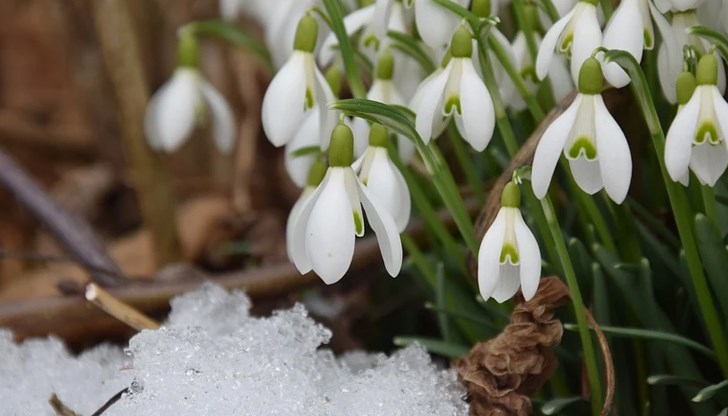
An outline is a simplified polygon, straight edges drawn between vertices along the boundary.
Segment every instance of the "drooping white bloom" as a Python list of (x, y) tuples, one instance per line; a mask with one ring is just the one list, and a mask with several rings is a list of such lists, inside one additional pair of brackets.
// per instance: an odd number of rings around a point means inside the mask
[(632, 166), (630, 151), (624, 133), (608, 111), (601, 96), (602, 78), (600, 63), (593, 58), (589, 58), (585, 63), (580, 76), (579, 93), (568, 109), (555, 120), (545, 131), (539, 143), (534, 156), (532, 175), (532, 184), (535, 195), (541, 200), (546, 194), (557, 163), (562, 153), (567, 158), (575, 181), (580, 188), (591, 195), (602, 189), (617, 203), (621, 203), (626, 197), (631, 180)]
[(369, 145), (366, 149), (362, 158), (354, 164), (354, 168), (362, 182), (373, 196), (377, 198), (381, 204), (389, 213), (394, 220), (400, 232), (405, 230), (410, 218), (411, 206), (410, 193), (404, 178), (401, 173), (390, 159), (387, 146), (389, 139), (389, 131), (381, 125), (376, 124), (371, 127), (369, 138)]
[(525, 299), (530, 300), (535, 294), (538, 288), (541, 274), (541, 256), (538, 244), (533, 234), (525, 223), (520, 210), (520, 195), (517, 185), (511, 182), (505, 188), (503, 194), (503, 204), (494, 221), (486, 233), (481, 243), (478, 255), (478, 283), (481, 296), (486, 301), (492, 296), (497, 302), (501, 303), (513, 297), (520, 286)]
[(556, 52), (569, 55), (571, 59), (570, 66), (573, 81), (577, 84), (580, 69), (584, 61), (591, 56), (594, 50), (602, 44), (602, 33), (597, 16), (596, 6), (590, 0), (580, 0), (571, 11), (551, 26), (545, 36), (537, 54), (536, 65), (536, 73), (539, 79), (544, 79), (548, 73), (554, 56)]
[(199, 70), (189, 67), (180, 67), (174, 71), (172, 76), (151, 98), (146, 109), (144, 125), (147, 138), (151, 147), (167, 152), (172, 152), (179, 148), (190, 135), (201, 111), (207, 111), (211, 119), (214, 140), (217, 147), (221, 152), (228, 152), (233, 149), (235, 133), (234, 116), (224, 97), (210, 84), (203, 77)]
[[(367, 94), (367, 99), (387, 104), (401, 105), (405, 105), (405, 101), (393, 80), (393, 72), (396, 67), (394, 55), (386, 48), (380, 55), (376, 70), (375, 77)], [(355, 118), (352, 123), (352, 127), (354, 131), (355, 143), (354, 151), (357, 158), (361, 157), (364, 153), (368, 146), (370, 131), (370, 127), (368, 122), (359, 118)], [(408, 163), (414, 158), (416, 151), (414, 144), (409, 140), (401, 135), (397, 135), (397, 142), (399, 157), (404, 163)]]
[[(336, 118), (331, 115), (327, 106), (335, 99), (332, 91), (325, 78), (316, 65), (312, 52), (315, 46), (317, 33), (317, 23), (311, 16), (304, 16), (299, 23), (295, 49), (292, 55), (275, 76), (268, 87), (262, 103), (262, 120), (263, 128), (270, 142), (276, 146), (281, 146), (290, 142), (293, 138), (309, 112), (318, 107), (320, 125), (324, 131), (330, 131), (336, 122)], [(328, 135), (320, 143), (324, 150), (328, 145)]]
[(466, 141), (477, 151), (485, 150), (492, 137), (495, 121), (492, 99), (488, 90), (474, 68), (472, 60), (472, 45), (471, 34), (462, 26), (453, 36), (451, 60), (443, 70), (437, 71), (422, 83), (421, 89), (416, 93), (411, 105), (416, 114), (416, 129), (426, 143), (440, 131), (451, 116), (454, 118), (457, 129)]
[[(672, 11), (673, 12), (682, 12), (695, 9), (700, 6), (703, 2), (703, 0), (654, 0), (655, 5), (656, 5), (660, 12), (665, 13)], [(708, 0), (713, 1), (715, 0)]]
[[(321, 134), (331, 134), (321, 132), (320, 125), (319, 109), (316, 107), (307, 114), (291, 141), (285, 145), (285, 152), (284, 162), (287, 173), (293, 182), (300, 187), (304, 187), (312, 164), (318, 158), (320, 151)], [(296, 154), (306, 149), (312, 149), (318, 147), (318, 151), (307, 152), (305, 155)]]
[(294, 222), (292, 233), (288, 242), (291, 246), (291, 254), (295, 265), (302, 274), (312, 270), (328, 284), (336, 283), (347, 271), (352, 261), (356, 237), (364, 235), (364, 221), (362, 212), (366, 213), (369, 224), (375, 232), (386, 269), (390, 275), (395, 276), (400, 272), (402, 260), (402, 248), (397, 226), (388, 211), (381, 203), (361, 182), (350, 165), (353, 158), (353, 136), (349, 128), (339, 124), (332, 135), (329, 156), (330, 165), (323, 180), (304, 205)]
[(728, 104), (716, 86), (716, 68), (719, 62), (713, 55), (705, 55), (700, 61), (698, 68), (698, 85), (688, 102), (680, 108), (666, 136), (665, 153), (665, 166), (672, 179), (687, 185), (689, 176), (688, 169), (693, 171), (701, 183), (713, 186), (728, 166)]
[[(444, 8), (436, 3), (432, 0), (405, 0), (405, 4), (409, 7), (414, 7), (415, 13), (415, 20), (419, 34), (424, 42), (429, 46), (435, 49), (440, 49), (445, 47), (450, 41), (461, 19), (458, 15), (449, 10)], [(470, 0), (450, 0), (464, 7), (468, 7)]]
[[(663, 94), (668, 101), (674, 104), (677, 100), (675, 88), (677, 78), (683, 69), (683, 49), (685, 45), (691, 45), (699, 55), (707, 54), (709, 43), (695, 35), (688, 34), (686, 30), (691, 27), (700, 24), (698, 20), (694, 9), (689, 9), (685, 11), (672, 13), (671, 25), (657, 25), (664, 40), (658, 51), (658, 74)], [(717, 85), (720, 91), (724, 93), (726, 86), (726, 78), (724, 69), (722, 65), (718, 67), (718, 80)], [(718, 57), (718, 52), (713, 53)]]
[[(530, 90), (534, 95), (538, 91), (539, 85), (530, 51), (528, 49), (526, 37), (522, 31), (519, 31), (514, 38), (512, 48), (514, 53), (516, 66)], [(566, 61), (562, 56), (554, 56), (548, 74), (548, 78), (551, 83), (552, 94), (556, 102), (561, 102), (574, 88)], [(503, 97), (507, 102), (510, 107), (517, 111), (523, 111), (526, 107), (526, 103), (511, 82), (507, 84), (509, 87)], [(537, 45), (541, 45), (541, 38), (538, 34), (534, 33), (535, 40)]]
[[(644, 49), (650, 50), (654, 47), (655, 37), (651, 16), (653, 12), (659, 20), (664, 18), (649, 4), (649, 0), (624, 0), (619, 5), (612, 16), (604, 31), (603, 46), (609, 49), (626, 50), (640, 63)], [(617, 63), (606, 63), (604, 70), (604, 75), (608, 82), (619, 89), (629, 84), (630, 79), (624, 70)]]

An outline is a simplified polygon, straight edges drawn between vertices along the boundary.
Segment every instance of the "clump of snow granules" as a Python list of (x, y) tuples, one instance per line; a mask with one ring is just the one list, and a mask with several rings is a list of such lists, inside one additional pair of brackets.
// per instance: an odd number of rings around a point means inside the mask
[(424, 348), (417, 346), (408, 347), (387, 358), (384, 354), (349, 353), (338, 359), (329, 350), (318, 348), (329, 340), (331, 332), (309, 318), (304, 307), (299, 305), (266, 318), (254, 318), (249, 315), (250, 301), (241, 291), (229, 292), (212, 284), (205, 284), (198, 290), (174, 299), (168, 322), (157, 331), (145, 330), (133, 337), (125, 354), (119, 349), (107, 346), (99, 347), (73, 358), (57, 339), (36, 340), (17, 345), (13, 343), (9, 332), (0, 332), (0, 393), (4, 415), (54, 415), (47, 399), (55, 392), (64, 404), (84, 416), (90, 415), (109, 398), (127, 386), (130, 392), (105, 412), (105, 416), (137, 415), (176, 416), (301, 415), (362, 416), (385, 415), (442, 416), (467, 414), (467, 405), (462, 399), (464, 391), (457, 381), (454, 372), (435, 368)]

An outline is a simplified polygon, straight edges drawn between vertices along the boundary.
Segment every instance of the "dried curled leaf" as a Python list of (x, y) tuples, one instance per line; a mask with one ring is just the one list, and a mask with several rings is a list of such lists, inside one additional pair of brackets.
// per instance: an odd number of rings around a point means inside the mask
[(471, 350), (469, 354), (455, 362), (454, 366), (468, 391), (471, 416), (523, 416), (531, 414), (532, 408), (529, 396), (535, 393), (551, 376), (558, 366), (558, 362), (551, 348), (560, 343), (564, 331), (561, 322), (554, 317), (554, 310), (569, 301), (569, 293), (567, 287), (556, 277), (548, 277), (541, 280), (540, 287), (535, 297), (526, 303), (521, 297), (511, 316), (511, 323), (496, 337), (484, 343), (478, 343)]

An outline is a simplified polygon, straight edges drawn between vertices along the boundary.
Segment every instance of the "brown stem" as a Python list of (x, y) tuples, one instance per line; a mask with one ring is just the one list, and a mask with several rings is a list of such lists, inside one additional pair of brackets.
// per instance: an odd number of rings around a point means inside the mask
[(115, 92), (119, 113), (119, 121), (122, 128), (122, 137), (125, 156), (128, 162), (132, 181), (139, 200), (141, 213), (146, 226), (151, 231), (157, 264), (162, 265), (181, 259), (181, 252), (175, 217), (174, 199), (169, 178), (159, 157), (147, 145), (143, 129), (144, 111), (149, 98), (149, 90), (140, 58), (139, 50), (126, 0), (98, 0), (93, 2), (95, 10), (95, 24), (103, 57)]
[(146, 329), (159, 329), (159, 324), (157, 322), (125, 303), (117, 299), (94, 283), (92, 283), (87, 286), (85, 294), (86, 299), (100, 308), (110, 315), (122, 322), (139, 331)]
[(65, 211), (52, 200), (45, 191), (18, 166), (10, 157), (0, 150), (0, 185), (6, 188), (29, 213), (48, 230), (71, 257), (87, 269), (95, 281), (106, 286), (116, 286), (123, 280), (121, 270), (107, 253), (102, 242), (95, 235), (90, 226), (79, 218)]
[(605, 398), (603, 408), (601, 412), (601, 416), (606, 416), (610, 414), (612, 409), (615, 389), (615, 372), (610, 348), (605, 335), (591, 312), (587, 307), (585, 310), (588, 322), (595, 332), (601, 349), (604, 361), (604, 365), (606, 388)]

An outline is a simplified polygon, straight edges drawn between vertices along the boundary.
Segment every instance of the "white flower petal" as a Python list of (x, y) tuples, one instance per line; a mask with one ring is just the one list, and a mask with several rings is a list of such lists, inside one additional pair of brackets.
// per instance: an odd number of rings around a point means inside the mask
[(551, 62), (554, 56), (559, 38), (574, 14), (574, 10), (573, 10), (553, 24), (544, 37), (539, 49), (536, 60), (536, 74), (539, 79), (544, 79), (551, 65)]
[(304, 118), (306, 94), (306, 86), (305, 53), (296, 51), (275, 76), (268, 87), (262, 103), (262, 124), (267, 137), (272, 144), (279, 147), (287, 143), (291, 140)]
[[(610, 21), (604, 31), (603, 46), (609, 49), (615, 49), (624, 50), (630, 53), (639, 63), (642, 57), (644, 42), (644, 31), (641, 12), (638, 1), (645, 1), (643, 0), (623, 0), (612, 16)], [(621, 88), (629, 84), (630, 79), (626, 72), (617, 64), (612, 62), (604, 65), (604, 75), (608, 82), (617, 88)]]
[(359, 195), (357, 184), (359, 181), (355, 173), (353, 168), (338, 168), (344, 172), (344, 180), (347, 195), (351, 209), (352, 215), (355, 220), (355, 235), (358, 237), (362, 237), (365, 232), (364, 219), (362, 211), (362, 207)]
[(584, 5), (584, 10), (579, 17), (574, 29), (574, 37), (571, 52), (571, 72), (574, 83), (578, 85), (578, 78), (581, 67), (585, 60), (591, 56), (595, 49), (602, 45), (602, 33), (598, 19), (595, 6), (591, 5)]
[(518, 266), (507, 263), (499, 265), (499, 270), (500, 276), (498, 284), (493, 292), (492, 296), (498, 303), (502, 303), (511, 299), (516, 293), (520, 285), (520, 275)]
[(532, 185), (534, 193), (539, 199), (543, 199), (547, 192), (557, 163), (562, 153), (568, 139), (570, 131), (576, 118), (577, 112), (583, 97), (582, 95), (578, 95), (566, 111), (560, 116), (546, 129), (536, 149), (532, 166)]
[(392, 9), (394, 0), (376, 0), (374, 6), (374, 11), (371, 23), (371, 28), (374, 35), (380, 40), (384, 40), (387, 35), (387, 31), (392, 13)]
[(712, 187), (722, 175), (728, 166), (728, 151), (723, 143), (715, 145), (706, 142), (699, 145), (693, 146), (690, 163), (690, 167), (702, 184), (706, 184)]
[(417, 0), (415, 4), (415, 18), (418, 31), (422, 39), (428, 46), (438, 49), (443, 47), (449, 43), (459, 20), (455, 14), (430, 0)]
[(600, 169), (600, 163), (596, 160), (589, 160), (584, 157), (580, 157), (576, 159), (570, 159), (569, 162), (574, 180), (579, 187), (585, 192), (592, 195), (599, 191), (604, 187)]
[(322, 192), (327, 186), (331, 177), (331, 170), (329, 169), (321, 183), (303, 205), (296, 217), (290, 218), (292, 231), (289, 239), (287, 230), (287, 249), (290, 254), (290, 258), (300, 273), (305, 274), (312, 270), (312, 266), (306, 245), (307, 228), (311, 214)]
[(407, 138), (399, 134), (397, 135), (398, 153), (401, 160), (405, 165), (410, 163), (415, 157), (417, 151), (415, 145), (412, 141)]
[(306, 187), (291, 209), (291, 210), (287, 219), (286, 228), (286, 246), (288, 258), (292, 263), (294, 260), (293, 250), (294, 244), (295, 227), (301, 214), (303, 211), (309, 199), (314, 195), (316, 188), (312, 187)]
[(368, 221), (375, 233), (380, 249), (386, 270), (391, 276), (396, 277), (399, 273), (401, 269), (403, 254), (402, 247), (397, 227), (393, 219), (379, 203), (376, 198), (370, 195), (366, 188), (357, 180), (356, 182), (358, 187), (360, 199), (366, 213)]
[(620, 204), (624, 201), (629, 189), (632, 173), (632, 161), (629, 147), (624, 133), (609, 112), (605, 105), (601, 95), (597, 95), (595, 99), (595, 122), (597, 153), (605, 190), (614, 202)]
[[(372, 21), (375, 9), (375, 5), (369, 5), (369, 6), (359, 9), (351, 13), (344, 18), (344, 25), (347, 34), (351, 35), (363, 27), (368, 23)], [(338, 41), (334, 33), (332, 31), (325, 39), (320, 49), (319, 56), (319, 63), (324, 67), (329, 66), (333, 61), (338, 52)]]
[(200, 102), (198, 84), (200, 75), (197, 70), (185, 69), (177, 69), (169, 80), (154, 94), (147, 107), (145, 117), (145, 132), (151, 145), (169, 152), (176, 150), (190, 134), (195, 124), (197, 107)]
[(682, 66), (682, 44), (676, 37), (669, 23), (655, 6), (649, 3), (650, 12), (653, 20), (662, 38), (661, 46), (658, 49), (658, 76), (663, 93), (668, 101), (674, 104), (677, 100), (675, 89), (675, 82), (680, 70)]
[[(394, 220), (399, 232), (403, 232), (409, 222), (410, 210), (410, 202), (409, 191), (400, 173), (390, 160), (386, 148), (374, 148), (375, 153), (370, 167), (368, 173), (367, 181), (365, 184), (371, 195), (378, 200), (380, 204), (390, 215)], [(405, 200), (407, 205), (402, 205)]]
[[(719, 134), (721, 134), (723, 139), (728, 142), (728, 103), (723, 97), (720, 92), (717, 88), (709, 88), (712, 95), (712, 99), (716, 117), (720, 130)], [(728, 8), (728, 4), (726, 7)]]
[(317, 156), (316, 154), (293, 157), (292, 153), (299, 149), (314, 146), (318, 146), (320, 141), (319, 134), (319, 123), (318, 108), (313, 108), (315, 109), (307, 114), (303, 122), (291, 141), (285, 146), (285, 157), (284, 159), (285, 167), (290, 177), (295, 184), (300, 187), (305, 187), (310, 169)]
[(349, 268), (354, 254), (355, 238), (355, 228), (351, 205), (348, 197), (345, 182), (345, 171), (340, 168), (330, 168), (327, 174), (329, 180), (314, 203), (306, 226), (305, 237), (306, 250), (313, 269), (326, 284), (332, 284), (341, 279)]
[(526, 301), (530, 300), (535, 294), (539, 286), (541, 274), (542, 260), (538, 243), (533, 234), (526, 224), (519, 209), (515, 219), (514, 227), (518, 248), (520, 264), (520, 284), (523, 295)]
[(369, 123), (363, 119), (359, 118), (354, 118), (351, 124), (354, 137), (354, 154), (355, 158), (359, 158), (364, 155), (364, 153), (368, 147), (370, 128)]
[(229, 153), (233, 149), (235, 142), (235, 121), (232, 110), (223, 96), (210, 84), (205, 79), (200, 79), (200, 90), (209, 107), (212, 124), (212, 131), (215, 143), (220, 152), (225, 153)]
[[(443, 95), (445, 87), (448, 81), (453, 65), (452, 59), (447, 67), (440, 73), (431, 79), (427, 80), (427, 84), (422, 86), (421, 94), (416, 107), (412, 109), (416, 112), (416, 118), (415, 122), (417, 131), (426, 145), (432, 139), (436, 124), (441, 124)], [(431, 0), (422, 0), (426, 2)]]
[(500, 273), (500, 255), (502, 250), (506, 225), (505, 223), (506, 217), (504, 209), (502, 207), (492, 224), (485, 234), (481, 243), (478, 254), (478, 285), (481, 296), (484, 300), (488, 300), (492, 295), (498, 285), (501, 278)]
[[(489, 92), (481, 79), (477, 75), (470, 59), (463, 59), (462, 71), (460, 85), (460, 100), (462, 115), (462, 125), (464, 129), (461, 133), (467, 142), (477, 151), (482, 151), (486, 148), (492, 137), (495, 124), (495, 117), (492, 100)], [(456, 118), (459, 117), (456, 113)]]
[(697, 124), (700, 107), (700, 94), (697, 89), (686, 105), (679, 110), (668, 131), (666, 136), (665, 151), (665, 163), (666, 169), (673, 181), (680, 181), (685, 175), (689, 167), (693, 141)]
[(555, 56), (548, 73), (549, 80), (551, 84), (553, 95), (556, 102), (560, 102), (568, 96), (574, 90), (574, 86), (565, 58), (562, 56)]
[(317, 106), (319, 107), (319, 125), (322, 126), (320, 135), (321, 143), (321, 148), (325, 150), (329, 148), (330, 134), (336, 126), (338, 121), (338, 113), (330, 109), (329, 105), (335, 101), (336, 99), (328, 83), (323, 75), (317, 67), (313, 64), (315, 80)]

